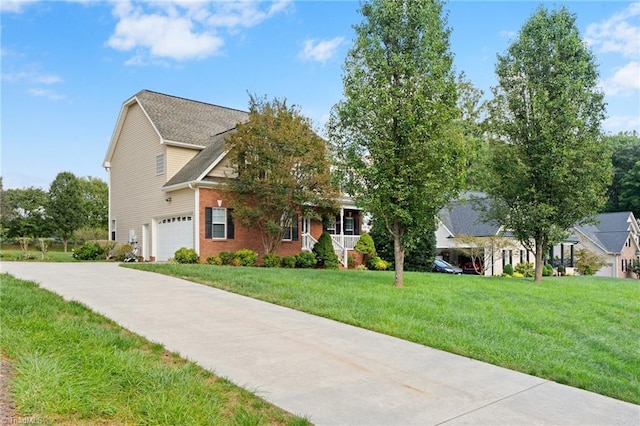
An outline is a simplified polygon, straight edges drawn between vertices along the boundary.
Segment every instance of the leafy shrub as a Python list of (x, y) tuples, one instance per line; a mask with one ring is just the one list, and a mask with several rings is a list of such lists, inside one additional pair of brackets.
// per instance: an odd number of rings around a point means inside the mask
[(190, 249), (185, 247), (181, 247), (175, 252), (174, 257), (175, 261), (180, 264), (196, 264), (199, 262), (198, 255), (194, 249)]
[(214, 265), (218, 265), (216, 266), (222, 265), (222, 261), (220, 257), (215, 255), (211, 255), (206, 258), (207, 264)]
[(367, 265), (368, 269), (373, 270), (387, 270), (389, 266), (387, 262), (379, 257), (378, 256), (374, 256), (368, 261)]
[(543, 267), (542, 271), (542, 275), (545, 276), (553, 276), (553, 268), (551, 264), (545, 264)]
[(373, 257), (377, 256), (376, 250), (373, 238), (367, 233), (363, 233), (358, 240), (354, 248), (355, 251), (363, 255), (363, 263), (367, 264), (369, 260)]
[(104, 252), (97, 242), (87, 242), (73, 252), (72, 257), (76, 259), (85, 261), (90, 260), (96, 260), (104, 256)]
[(280, 267), (281, 265), (281, 256), (278, 255), (273, 253), (269, 253), (271, 254), (265, 254), (263, 257), (262, 262), (262, 266), (267, 268)]
[(281, 266), (284, 268), (295, 268), (296, 264), (296, 260), (295, 256), (285, 256), (281, 258)]
[(512, 276), (515, 278), (524, 278), (525, 276), (525, 275), (519, 272), (515, 271), (514, 272)]
[(565, 265), (561, 264), (557, 267), (558, 276), (559, 275), (560, 275), (564, 276), (566, 272), (566, 268)]
[(330, 234), (327, 232), (323, 232), (318, 241), (314, 246), (312, 250), (318, 260), (318, 266), (323, 268), (330, 269), (339, 269), (339, 261), (337, 256), (334, 251), (333, 244)]
[(232, 252), (224, 252), (224, 251), (219, 253), (219, 256), (223, 265), (233, 265), (235, 257), (235, 254)]
[(235, 257), (238, 261), (240, 266), (255, 266), (258, 258), (258, 253), (250, 249), (240, 249), (233, 253)]
[(518, 273), (523, 275), (525, 277), (533, 277), (535, 274), (534, 266), (533, 263), (529, 262), (521, 262), (516, 265), (514, 269), (514, 273)]
[(315, 254), (311, 252), (302, 252), (295, 255), (296, 263), (296, 268), (313, 268), (317, 265), (317, 260)]
[(581, 275), (593, 275), (604, 266), (607, 264), (606, 260), (600, 256), (596, 254), (585, 248), (581, 248), (575, 252), (575, 267), (577, 272)]
[(367, 267), (365, 265), (361, 264), (362, 265), (359, 265), (354, 269), (359, 270), (367, 270)]
[(116, 247), (115, 252), (115, 260), (120, 261), (124, 261), (125, 258), (127, 254), (128, 253), (132, 251), (132, 246), (129, 244), (124, 244)]
[(504, 274), (510, 275), (512, 276), (514, 272), (513, 266), (510, 264), (506, 264), (503, 269)]
[(116, 245), (116, 242), (111, 240), (102, 239), (100, 240), (96, 240), (95, 242), (100, 246), (103, 251), (103, 252), (105, 259), (110, 259), (113, 255), (113, 251)]

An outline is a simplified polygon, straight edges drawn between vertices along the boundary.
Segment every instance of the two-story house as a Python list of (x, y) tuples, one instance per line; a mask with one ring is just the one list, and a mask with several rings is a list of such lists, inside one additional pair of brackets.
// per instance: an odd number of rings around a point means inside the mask
[[(122, 244), (134, 242), (145, 260), (165, 261), (171, 258), (179, 247), (195, 248), (203, 262), (209, 255), (245, 248), (252, 249), (262, 254), (261, 240), (254, 230), (244, 228), (233, 221), (233, 210), (224, 191), (225, 180), (235, 176), (225, 146), (225, 137), (250, 116), (247, 112), (145, 90), (124, 101), (103, 164), (109, 174), (109, 225), (110, 239)], [(339, 213), (323, 222), (300, 216), (287, 232), (279, 251), (280, 255), (292, 255), (311, 248), (324, 229), (332, 234), (336, 251), (343, 264), (347, 264), (347, 255), (357, 240), (362, 227), (361, 213), (349, 197), (339, 199)]]

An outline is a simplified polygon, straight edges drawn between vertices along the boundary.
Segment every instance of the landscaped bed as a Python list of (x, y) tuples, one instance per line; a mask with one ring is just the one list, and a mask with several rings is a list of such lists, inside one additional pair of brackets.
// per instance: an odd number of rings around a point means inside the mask
[[(121, 328), (111, 321), (74, 302), (65, 302), (62, 298), (25, 281), (3, 274), (0, 278), (0, 321), (2, 328), (0, 340), (2, 362), (10, 362), (12, 369), (2, 369), (2, 391), (9, 384), (11, 393), (0, 392), (0, 407), (4, 410), (2, 419), (8, 423), (55, 424), (80, 424), (255, 425), (301, 425), (310, 423), (267, 403), (254, 395), (167, 351), (163, 348)], [(13, 409), (7, 395), (16, 403)]]
[(548, 277), (539, 285), (530, 279), (465, 276), (425, 273), (405, 273), (405, 288), (393, 287), (393, 272), (271, 269), (265, 268), (162, 264), (126, 264), (130, 267), (172, 275), (394, 336), (558, 382), (638, 404), (640, 399), (640, 283), (634, 280), (610, 279), (591, 277)]

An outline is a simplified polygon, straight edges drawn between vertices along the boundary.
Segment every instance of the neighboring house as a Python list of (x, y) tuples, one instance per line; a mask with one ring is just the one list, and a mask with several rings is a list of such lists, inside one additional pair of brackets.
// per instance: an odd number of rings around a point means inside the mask
[[(515, 267), (518, 263), (525, 262), (535, 263), (535, 255), (511, 237), (509, 232), (497, 223), (488, 223), (482, 219), (482, 212), (488, 202), (485, 194), (477, 192), (467, 192), (462, 194), (460, 199), (450, 203), (438, 214), (437, 245), (438, 257), (460, 267), (471, 260), (468, 252), (484, 252), (484, 275), (502, 275), (504, 265), (509, 264)], [(615, 277), (635, 277), (628, 269), (634, 260), (640, 260), (640, 227), (632, 212), (619, 212), (597, 214), (596, 224), (575, 226), (573, 230), (573, 235), (562, 243), (550, 248), (549, 257), (554, 267), (564, 263), (568, 273), (573, 273), (575, 251), (584, 247), (606, 259), (608, 265), (597, 271), (596, 276)]]
[(467, 263), (481, 258), (481, 265), (484, 276), (501, 275), (506, 264), (510, 264), (515, 267), (518, 263), (525, 262), (535, 263), (535, 256), (516, 240), (498, 224), (485, 221), (481, 218), (483, 209), (487, 206), (488, 201), (485, 194), (478, 192), (466, 192), (461, 194), (461, 198), (450, 203), (441, 210), (438, 215), (438, 227), (436, 231), (436, 238), (437, 256), (454, 265), (462, 267)]
[[(261, 237), (253, 230), (244, 228), (233, 221), (233, 210), (223, 189), (225, 180), (235, 177), (225, 147), (225, 138), (239, 124), (249, 119), (247, 112), (144, 90), (123, 103), (104, 161), (104, 166), (109, 174), (109, 223), (110, 239), (122, 244), (135, 242), (140, 249), (139, 254), (147, 261), (165, 261), (173, 257), (176, 250), (181, 247), (194, 248), (204, 262), (209, 255), (246, 248), (262, 253)], [(362, 224), (361, 213), (350, 198), (338, 199), (341, 213), (325, 222), (299, 217), (287, 232), (279, 250), (280, 255), (293, 255), (305, 250), (310, 250), (324, 229), (333, 235), (335, 249), (343, 263), (347, 264), (347, 254), (359, 237)]]
[(640, 227), (632, 212), (616, 212), (612, 213), (604, 213), (597, 215), (595, 224), (578, 226), (574, 228), (576, 236), (579, 240), (578, 247), (584, 247), (606, 259), (607, 264), (597, 272), (596, 276), (625, 278), (629, 277), (638, 278), (629, 269), (632, 262), (640, 260)]

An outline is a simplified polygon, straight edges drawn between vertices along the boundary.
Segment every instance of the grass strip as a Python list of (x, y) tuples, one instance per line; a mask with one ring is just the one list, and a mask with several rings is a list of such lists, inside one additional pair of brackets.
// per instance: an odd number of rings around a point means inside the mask
[(591, 277), (550, 277), (538, 285), (531, 280), (498, 277), (458, 276), (428, 273), (405, 273), (405, 288), (393, 288), (393, 272), (308, 270), (164, 264), (127, 264), (126, 266), (175, 276), (390, 335), (425, 345), (640, 405), (640, 281)]
[(161, 345), (152, 343), (120, 327), (76, 302), (70, 302), (31, 283), (3, 273), (0, 277), (0, 322), (2, 326), (0, 347), (13, 366), (14, 372), (11, 382), (11, 394), (15, 402), (19, 418), (38, 423), (62, 425), (90, 424), (227, 425), (307, 425), (309, 421), (294, 416), (173, 353), (168, 353)]

